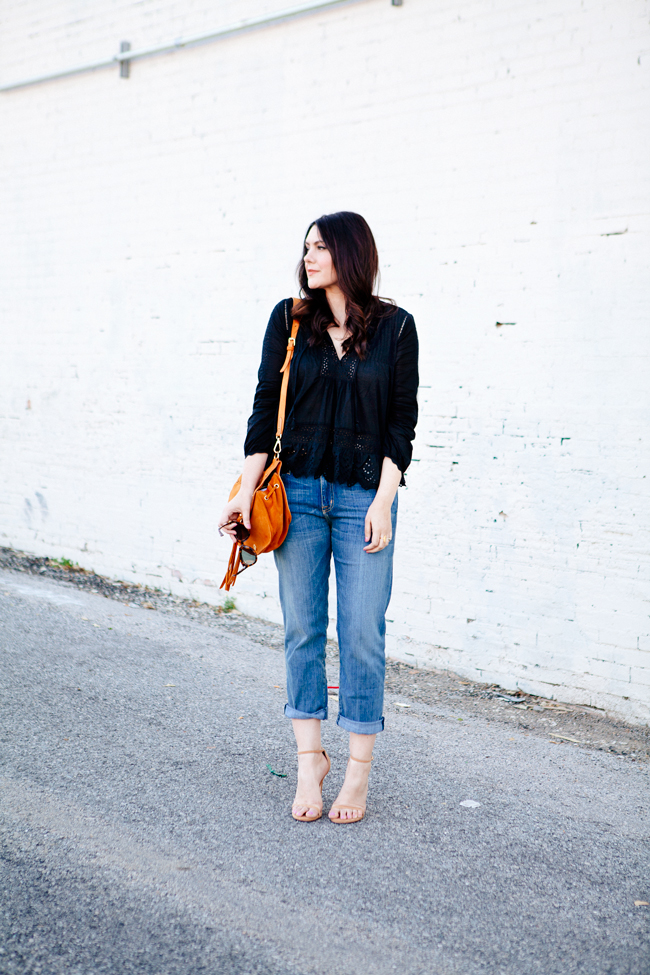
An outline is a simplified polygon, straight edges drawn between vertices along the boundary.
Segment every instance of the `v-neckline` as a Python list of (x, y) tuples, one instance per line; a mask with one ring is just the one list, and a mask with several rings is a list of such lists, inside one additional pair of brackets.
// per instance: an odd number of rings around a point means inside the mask
[[(337, 347), (331, 335), (329, 330), (327, 330), (327, 334), (330, 341), (332, 347), (339, 363), (340, 362), (345, 358), (346, 358), (350, 350), (349, 349), (341, 355), (339, 356)], [(345, 341), (346, 339), (342, 340)]]

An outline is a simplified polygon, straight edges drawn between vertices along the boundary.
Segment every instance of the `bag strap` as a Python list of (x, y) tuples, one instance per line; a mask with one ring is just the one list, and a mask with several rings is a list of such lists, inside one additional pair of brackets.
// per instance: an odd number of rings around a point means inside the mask
[[(287, 351), (284, 363), (281, 369), (281, 373), (283, 374), (277, 420), (276, 439), (273, 452), (275, 460), (278, 460), (281, 452), (281, 440), (284, 428), (287, 394), (291, 361), (295, 350), (296, 338), (299, 327), (299, 320), (293, 318), (291, 335), (288, 340)], [(294, 297), (292, 307), (293, 309), (300, 299)]]

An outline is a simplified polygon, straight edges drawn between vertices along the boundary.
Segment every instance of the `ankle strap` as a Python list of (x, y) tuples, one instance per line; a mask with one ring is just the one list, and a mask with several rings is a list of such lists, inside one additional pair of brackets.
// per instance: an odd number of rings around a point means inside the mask
[(372, 758), (367, 760), (365, 760), (359, 759), (352, 755), (349, 756), (350, 759), (360, 763), (371, 763), (373, 759)]
[(312, 750), (298, 751), (297, 753), (298, 755), (307, 754), (321, 754), (325, 752), (325, 749), (321, 748), (322, 749)]

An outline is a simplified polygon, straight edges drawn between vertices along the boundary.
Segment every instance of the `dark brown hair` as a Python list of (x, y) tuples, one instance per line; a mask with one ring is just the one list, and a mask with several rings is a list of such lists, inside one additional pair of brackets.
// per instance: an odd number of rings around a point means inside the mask
[[(378, 252), (373, 235), (365, 219), (357, 213), (342, 211), (322, 216), (308, 226), (305, 239), (313, 226), (317, 227), (322, 240), (330, 252), (340, 288), (346, 299), (346, 324), (351, 333), (342, 346), (344, 353), (353, 347), (362, 359), (365, 353), (372, 320), (394, 313), (395, 303), (378, 297), (374, 292), (379, 276)], [(334, 324), (332, 313), (323, 288), (310, 288), (303, 259), (296, 268), (302, 301), (294, 309), (294, 316), (309, 327), (309, 345), (321, 345), (325, 339), (328, 327)]]

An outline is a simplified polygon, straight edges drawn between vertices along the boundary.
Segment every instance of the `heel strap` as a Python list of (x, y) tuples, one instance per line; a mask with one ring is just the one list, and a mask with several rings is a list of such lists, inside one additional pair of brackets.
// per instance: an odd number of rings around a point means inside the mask
[(354, 756), (350, 755), (349, 757), (350, 759), (360, 763), (371, 763), (373, 759), (365, 760), (359, 759)]
[(297, 753), (298, 755), (307, 754), (321, 754), (325, 753), (325, 749), (318, 749), (316, 750), (312, 750), (298, 751)]

